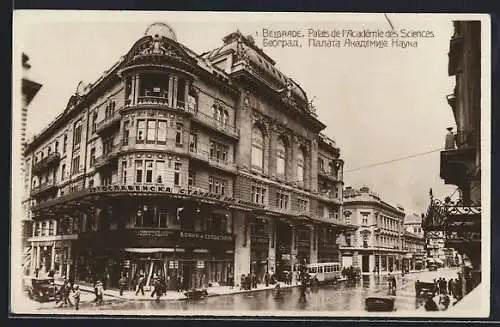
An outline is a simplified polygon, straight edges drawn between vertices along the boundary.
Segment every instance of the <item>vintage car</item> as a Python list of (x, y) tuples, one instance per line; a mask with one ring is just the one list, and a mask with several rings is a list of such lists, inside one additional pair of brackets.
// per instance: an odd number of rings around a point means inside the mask
[(429, 271), (437, 271), (438, 269), (438, 265), (435, 263), (430, 263), (432, 264), (428, 264), (428, 266), (427, 266)]
[(194, 289), (184, 293), (187, 299), (190, 300), (197, 300), (202, 299), (208, 297), (208, 293), (206, 289)]
[(416, 281), (415, 284), (415, 292), (417, 297), (426, 297), (430, 296), (434, 297), (435, 296), (437, 292), (437, 288), (436, 284), (432, 281)]
[(46, 278), (29, 278), (25, 279), (25, 283), (24, 286), (29, 298), (35, 300), (39, 302), (47, 302), (52, 300), (56, 300), (56, 286), (53, 278), (48, 277)]
[(394, 297), (386, 296), (382, 296), (378, 297), (372, 296), (374, 297), (367, 297), (365, 300), (365, 310), (367, 311), (376, 312), (380, 312), (395, 311), (395, 299)]

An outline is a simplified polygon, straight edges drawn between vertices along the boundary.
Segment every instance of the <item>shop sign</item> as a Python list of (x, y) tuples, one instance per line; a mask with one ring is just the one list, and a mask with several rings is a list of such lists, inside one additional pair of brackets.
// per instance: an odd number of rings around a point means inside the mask
[(269, 241), (269, 237), (265, 235), (252, 235), (251, 238), (251, 243), (265, 244), (268, 245)]
[(177, 269), (178, 267), (178, 260), (170, 260), (169, 263), (169, 268), (172, 269)]
[(203, 240), (224, 241), (230, 241), (234, 240), (232, 235), (210, 234), (197, 232), (185, 232), (181, 231), (179, 235), (181, 239), (188, 239)]
[(168, 237), (166, 238), (171, 237), (175, 235), (175, 231), (161, 230), (136, 230), (135, 232), (136, 236), (141, 237)]
[(228, 203), (245, 205), (260, 208), (265, 208), (266, 205), (254, 203), (250, 201), (243, 200), (203, 191), (180, 188), (173, 188), (160, 186), (142, 185), (110, 185), (106, 186), (102, 186), (90, 187), (88, 190), (93, 193), (114, 192), (135, 192), (158, 193), (162, 193), (178, 195), (187, 195), (196, 197), (221, 201)]
[(204, 261), (202, 260), (198, 260), (197, 263), (197, 268), (204, 268)]

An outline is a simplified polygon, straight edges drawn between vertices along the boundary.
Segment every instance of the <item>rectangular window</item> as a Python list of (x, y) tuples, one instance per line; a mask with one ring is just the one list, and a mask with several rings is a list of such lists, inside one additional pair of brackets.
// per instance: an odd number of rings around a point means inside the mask
[(148, 160), (146, 162), (145, 160), (146, 168), (146, 178), (145, 182), (148, 183), (152, 183), (153, 181), (153, 169), (154, 161)]
[(260, 204), (265, 204), (266, 202), (266, 190), (264, 187), (258, 186), (252, 186), (252, 202)]
[(158, 121), (158, 143), (160, 143), (165, 144), (167, 140), (167, 122), (165, 121)]
[(175, 186), (179, 186), (180, 184), (180, 178), (181, 168), (182, 164), (178, 162), (175, 162), (174, 165), (174, 184)]
[(197, 150), (197, 146), (198, 138), (197, 134), (190, 133), (190, 141), (189, 148), (190, 152), (196, 152)]
[(92, 148), (90, 152), (90, 167), (93, 167), (95, 163), (95, 148)]
[(212, 141), (210, 141), (210, 158), (214, 158), (215, 157), (216, 147), (216, 143)]
[(122, 182), (125, 186), (127, 183), (127, 163), (128, 162), (124, 161), (122, 163)]
[(177, 123), (176, 128), (176, 145), (182, 145), (182, 140), (183, 124), (179, 123)]
[(195, 186), (195, 177), (196, 173), (194, 169), (190, 167), (188, 173), (188, 186)]
[(92, 119), (92, 128), (91, 132), (94, 133), (95, 133), (97, 127), (98, 111), (96, 111), (98, 110), (94, 111)]
[(61, 180), (62, 182), (65, 178), (65, 177), (66, 171), (65, 173), (66, 166), (64, 163), (61, 168)]
[(185, 95), (186, 87), (186, 81), (183, 79), (179, 79), (177, 85), (177, 108), (185, 109), (185, 99), (186, 93)]
[(65, 134), (63, 138), (63, 153), (66, 153), (67, 145), (67, 135)]
[(124, 123), (123, 140), (122, 144), (124, 145), (128, 145), (129, 139), (130, 127), (130, 123), (129, 121), (125, 121)]
[(214, 193), (214, 178), (210, 176), (209, 179), (209, 193)]
[(308, 200), (302, 199), (298, 199), (298, 208), (299, 212), (304, 213), (308, 212)]
[(146, 134), (146, 121), (144, 120), (138, 120), (137, 123), (137, 135), (136, 142), (139, 143), (144, 143), (145, 138)]
[(163, 177), (165, 170), (165, 162), (163, 161), (156, 161), (156, 183), (161, 184), (163, 184)]
[(221, 180), (221, 193), (219, 194), (224, 195), (225, 195), (226, 187), (226, 185), (227, 181), (225, 180)]
[(143, 161), (141, 160), (137, 160), (135, 161), (136, 173), (136, 177), (135, 179), (136, 183), (142, 183), (143, 177)]
[(282, 192), (277, 192), (276, 195), (276, 207), (280, 209), (288, 209), (288, 206), (289, 198), (288, 194), (280, 193)]
[(79, 155), (75, 157), (74, 157), (72, 161), (72, 174), (76, 174), (78, 173), (80, 169), (79, 167), (80, 163), (80, 159)]
[(73, 148), (76, 149), (80, 148), (82, 129), (81, 120), (74, 124), (73, 144)]
[(219, 194), (219, 182), (220, 182), (218, 178), (215, 178), (215, 184), (214, 193)]
[(155, 142), (156, 126), (156, 121), (154, 120), (148, 120), (147, 123), (147, 142), (149, 143), (153, 143)]

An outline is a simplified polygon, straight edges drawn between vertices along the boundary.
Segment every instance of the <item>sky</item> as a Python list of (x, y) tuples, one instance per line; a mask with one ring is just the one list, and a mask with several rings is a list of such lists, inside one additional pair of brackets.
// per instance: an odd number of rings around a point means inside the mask
[[(327, 125), (325, 133), (336, 141), (345, 162), (344, 182), (346, 186), (360, 187), (367, 186), (387, 202), (402, 205), (407, 212), (425, 213), (429, 202), (429, 189), (432, 188), (435, 196), (442, 199), (455, 191), (455, 186), (445, 185), (439, 176), (440, 151), (373, 167), (365, 167), (377, 163), (443, 148), (446, 128), (455, 126), (451, 109), (446, 102), (446, 95), (452, 93), (455, 80), (447, 75), (449, 41), (453, 31), (452, 18), (442, 15), (379, 14), (353, 15), (316, 14), (168, 13), (117, 12), (111, 13), (82, 12), (20, 13), (14, 17), (15, 47), (28, 54), (32, 67), (28, 75), (43, 86), (29, 108), (27, 136), (37, 134), (63, 110), (80, 81), (92, 83), (131, 49), (133, 44), (142, 37), (149, 24), (159, 21), (168, 23), (175, 31), (178, 41), (199, 54), (220, 46), (224, 36), (238, 29), (244, 34), (253, 36), (257, 45), (276, 61), (276, 67), (300, 84), (313, 102), (320, 120)], [(391, 38), (387, 48), (314, 48), (308, 46), (308, 29), (391, 30), (388, 18), (395, 31), (408, 30), (431, 31), (435, 37), (412, 39), (417, 41), (417, 47), (400, 48), (391, 46)], [(304, 35), (301, 48), (263, 47), (263, 30), (300, 30)], [(338, 38), (342, 45), (346, 38)]]

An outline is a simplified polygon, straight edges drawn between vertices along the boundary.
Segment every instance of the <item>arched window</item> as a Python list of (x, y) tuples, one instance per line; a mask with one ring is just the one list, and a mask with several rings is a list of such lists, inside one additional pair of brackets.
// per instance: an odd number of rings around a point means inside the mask
[(286, 147), (284, 141), (280, 138), (278, 141), (276, 151), (276, 171), (277, 175), (284, 176), (285, 176), (286, 158)]
[(263, 169), (264, 152), (264, 135), (262, 131), (259, 127), (255, 126), (254, 126), (252, 130), (252, 143), (251, 160), (252, 166), (261, 169)]
[(299, 149), (297, 156), (297, 161), (296, 159), (297, 165), (297, 172), (296, 181), (302, 184), (304, 183), (305, 177), (305, 170), (304, 168), (305, 164), (304, 157), (304, 153), (302, 149)]

